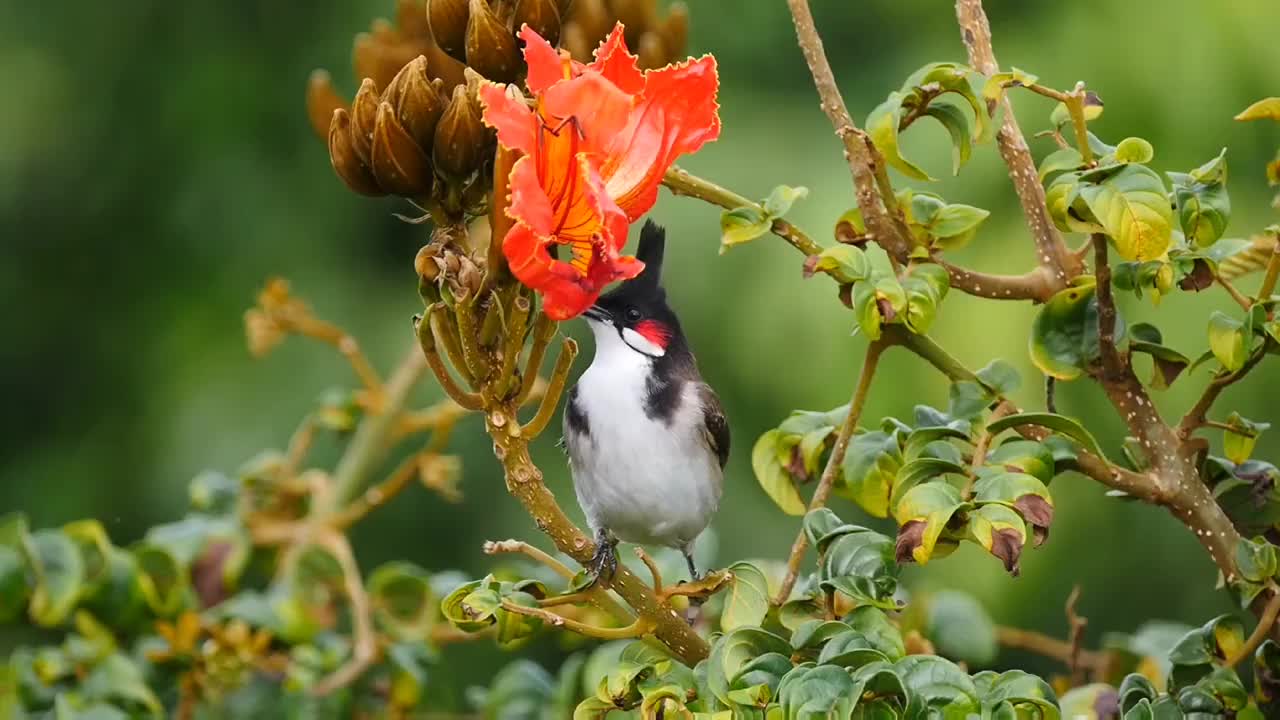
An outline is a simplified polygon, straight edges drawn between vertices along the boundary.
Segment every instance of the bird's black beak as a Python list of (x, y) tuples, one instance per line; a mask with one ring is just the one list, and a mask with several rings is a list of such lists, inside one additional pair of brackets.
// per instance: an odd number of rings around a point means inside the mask
[(592, 305), (582, 314), (586, 319), (606, 323), (612, 322), (612, 318), (610, 313), (599, 305)]

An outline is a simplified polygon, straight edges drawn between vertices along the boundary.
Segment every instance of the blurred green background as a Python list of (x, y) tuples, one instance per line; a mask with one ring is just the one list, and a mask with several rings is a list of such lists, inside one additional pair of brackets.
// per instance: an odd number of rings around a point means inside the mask
[[(356, 197), (337, 180), (303, 113), (303, 88), (310, 69), (325, 65), (349, 94), (351, 36), (393, 9), (389, 0), (304, 3), (225, 2), (0, 3), (0, 306), (6, 310), (0, 364), (6, 412), (0, 415), (0, 511), (23, 509), (37, 527), (89, 516), (101, 519), (119, 544), (185, 511), (187, 481), (204, 467), (231, 471), (263, 447), (280, 447), (325, 389), (353, 381), (338, 355), (297, 339), (259, 363), (245, 351), (240, 316), (266, 277), (281, 273), (326, 316), (354, 332), (380, 367), (388, 368), (409, 342), (409, 316), (420, 308), (410, 264), (428, 231), (393, 218), (405, 205)], [(1061, 88), (1083, 78), (1107, 103), (1094, 129), (1106, 140), (1139, 134), (1156, 145), (1156, 169), (1186, 171), (1229, 147), (1234, 213), (1230, 235), (1246, 235), (1277, 219), (1261, 171), (1280, 141), (1276, 125), (1234, 123), (1230, 117), (1258, 97), (1280, 93), (1279, 9), (1273, 0), (1038, 3), (988, 0), (998, 58)], [(735, 435), (727, 491), (718, 522), (718, 562), (784, 555), (799, 523), (775, 510), (752, 477), (748, 452), (756, 437), (795, 408), (826, 409), (847, 401), (863, 345), (826, 279), (803, 280), (796, 252), (772, 236), (719, 257), (716, 209), (665, 193), (651, 215), (669, 227), (668, 287), (707, 377), (722, 396)], [(1059, 513), (1049, 545), (1025, 555), (1017, 580), (971, 545), (944, 561), (904, 571), (912, 588), (957, 587), (978, 594), (999, 622), (1064, 634), (1063, 601), (1079, 582), (1090, 642), (1154, 616), (1197, 623), (1231, 607), (1207, 558), (1191, 535), (1162, 511), (1108, 500), (1098, 485), (1067, 475), (1052, 486)], [(853, 203), (848, 173), (799, 53), (782, 1), (692, 0), (691, 53), (715, 52), (721, 65), (723, 137), (684, 165), (750, 196), (764, 196), (775, 183), (806, 185), (811, 192), (790, 217), (825, 241), (836, 217)], [(453, 448), (465, 458), (464, 501), (456, 507), (417, 487), (358, 527), (357, 550), (367, 567), (395, 557), (482, 574), (490, 561), (479, 550), (483, 539), (539, 535), (504, 487), (479, 423), (471, 418), (456, 433)], [(938, 0), (813, 0), (814, 10), (847, 102), (858, 120), (920, 64), (964, 58), (950, 5)], [(931, 187), (949, 200), (990, 208), (994, 215), (960, 260), (990, 271), (1021, 272), (1031, 261), (1030, 241), (999, 157), (985, 146), (962, 174)], [(1004, 356), (1025, 372), (1019, 402), (1039, 407), (1039, 386), (1024, 349), (1031, 305), (980, 302), (956, 293), (945, 304), (934, 336), (973, 367)], [(918, 361), (897, 352), (889, 356), (864, 417), (907, 416), (915, 403), (945, 404), (947, 383)], [(1205, 348), (1207, 313), (1231, 306), (1224, 294), (1214, 290), (1125, 309), (1160, 324), (1171, 345), (1194, 357)], [(1085, 418), (1109, 450), (1117, 449), (1123, 428), (1095, 388), (1082, 381), (1059, 388), (1060, 410)], [(1256, 420), (1275, 420), (1280, 366), (1270, 365), (1221, 402)], [(907, 134), (905, 152), (939, 176), (949, 176), (950, 155), (941, 129), (923, 125)], [(447, 672), (482, 681), (505, 659), (487, 643), (456, 649)], [(567, 471), (550, 432), (537, 452), (554, 490), (572, 507)], [(1027, 134), (1044, 128), (1050, 106), (1043, 98), (1019, 93), (1015, 104)], [(1182, 379), (1157, 402), (1169, 414), (1182, 412), (1206, 377)], [(1257, 454), (1280, 462), (1276, 446), (1265, 435)], [(327, 463), (340, 445), (329, 441), (315, 457)], [(866, 521), (852, 505), (839, 501), (840, 515)], [(1031, 141), (1038, 158), (1049, 141)]]

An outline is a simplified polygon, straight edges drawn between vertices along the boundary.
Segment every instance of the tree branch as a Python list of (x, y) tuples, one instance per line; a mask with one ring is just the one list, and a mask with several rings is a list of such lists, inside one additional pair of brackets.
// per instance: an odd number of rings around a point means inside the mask
[[(868, 345), (861, 368), (859, 378), (852, 395), (847, 416), (838, 431), (835, 442), (817, 487), (808, 507), (808, 512), (824, 507), (830, 495), (836, 477), (839, 473), (851, 439), (861, 416), (880, 357), (889, 343), (883, 338)], [(808, 547), (808, 539), (803, 527), (794, 540), (787, 565), (788, 571), (773, 604), (780, 606), (788, 600), (798, 576), (800, 564)]]
[(1236, 655), (1226, 660), (1226, 667), (1233, 667), (1250, 657), (1257, 649), (1270, 635), (1280, 611), (1280, 592), (1272, 585), (1272, 593), (1262, 612), (1257, 625), (1254, 630)]
[(1242, 379), (1262, 361), (1268, 351), (1265, 344), (1249, 357), (1241, 368), (1234, 372), (1220, 373), (1213, 378), (1195, 405), (1184, 416), (1177, 427), (1177, 435), (1184, 443), (1194, 431), (1204, 426), (1207, 415), (1216, 400), (1226, 388)]
[(868, 229), (874, 234), (876, 241), (888, 251), (891, 257), (904, 257), (909, 251), (909, 240), (899, 236), (897, 229), (884, 204), (893, 200), (882, 200), (876, 177), (876, 159), (866, 134), (855, 125), (844, 102), (817, 31), (807, 0), (787, 0), (797, 34), (798, 42), (814, 80), (821, 101), (820, 105), (845, 148), (845, 156), (853, 180), (857, 203)]
[(999, 300), (1031, 300), (1037, 303), (1047, 302), (1057, 291), (1051, 271), (1041, 265), (1022, 275), (995, 275), (972, 270), (955, 265), (934, 254), (932, 260), (948, 271), (951, 287), (973, 296)]
[[(678, 167), (673, 166), (663, 178), (663, 183), (674, 195), (693, 197), (730, 210), (742, 207), (754, 207), (764, 211), (760, 204), (712, 182), (693, 175)], [(800, 229), (785, 220), (776, 219), (771, 226), (771, 232), (785, 240), (794, 247), (807, 255), (819, 254), (823, 248)]]
[[(1004, 109), (1002, 125), (997, 136), (998, 149), (1008, 169), (1037, 249), (1037, 255), (1040, 265), (1049, 269), (1051, 286), (1055, 292), (1065, 287), (1069, 281), (1082, 272), (1083, 265), (1070, 253), (1049, 216), (1043, 187), (1040, 182), (1036, 166), (1007, 97), (1001, 97), (1000, 104)], [(990, 27), (981, 0), (956, 0), (956, 12), (970, 66), (987, 76), (999, 71), (992, 44)]]

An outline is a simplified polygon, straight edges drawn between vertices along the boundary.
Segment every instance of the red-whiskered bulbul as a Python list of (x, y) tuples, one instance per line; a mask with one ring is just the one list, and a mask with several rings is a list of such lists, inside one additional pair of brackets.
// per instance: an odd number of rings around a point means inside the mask
[(578, 500), (596, 537), (597, 549), (590, 568), (598, 576), (610, 576), (616, 567), (615, 544), (619, 541), (675, 547), (684, 554), (692, 578), (698, 577), (691, 553), (696, 539), (708, 525), (719, 504), (730, 441), (729, 427), (715, 392), (704, 382), (676, 315), (668, 305), (660, 280), (666, 232), (650, 220), (641, 229), (637, 257), (646, 264), (642, 274), (604, 295), (583, 314), (595, 335), (595, 358), (569, 394), (563, 421), (564, 440)]

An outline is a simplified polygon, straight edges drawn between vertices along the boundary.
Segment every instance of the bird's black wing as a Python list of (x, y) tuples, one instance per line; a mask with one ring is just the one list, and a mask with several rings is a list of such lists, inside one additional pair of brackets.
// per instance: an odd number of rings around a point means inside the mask
[(710, 449), (715, 453), (722, 469), (726, 464), (729, 456), (730, 444), (730, 428), (718, 397), (712, 388), (704, 383), (700, 388), (700, 397), (703, 417), (702, 434)]

